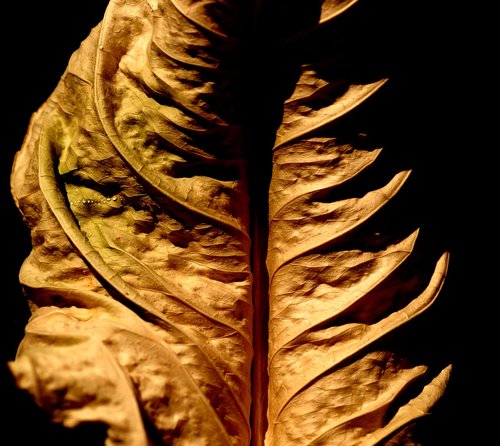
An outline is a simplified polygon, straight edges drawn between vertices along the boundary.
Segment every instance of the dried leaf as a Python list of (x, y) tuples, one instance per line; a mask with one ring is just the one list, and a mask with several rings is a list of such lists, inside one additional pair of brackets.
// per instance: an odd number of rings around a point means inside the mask
[(231, 3), (221, 4), (215, 29), (210, 3), (111, 1), (103, 19), (73, 56), (57, 88), (32, 121), (32, 129), (16, 159), (12, 182), (17, 202), (33, 233), (33, 251), (21, 270), (21, 281), (29, 292), (33, 313), (17, 359), (10, 367), (22, 386), (35, 394), (42, 388), (39, 401), (57, 420), (71, 427), (86, 420), (109, 424), (107, 444), (227, 444), (249, 444), (250, 374), (252, 355), (252, 305), (246, 181), (238, 123), (231, 120), (234, 101), (221, 97), (213, 86), (231, 90), (235, 38), (224, 33), (234, 27)]
[[(379, 160), (380, 148), (369, 144), (370, 135), (345, 133), (340, 122), (342, 117), (362, 105), (386, 83), (386, 79), (360, 84), (335, 74), (336, 65), (319, 59), (317, 65), (303, 64), (293, 92), (285, 103), (282, 122), (278, 130), (273, 155), (273, 169), (269, 193), (269, 234), (267, 262), (270, 284), (268, 423), (265, 445), (372, 445), (397, 433), (401, 428), (427, 413), (444, 390), (450, 371), (446, 368), (423, 389), (419, 397), (405, 402), (405, 390), (427, 379), (425, 366), (410, 364), (391, 351), (378, 350), (384, 337), (428, 308), (435, 300), (442, 286), (448, 264), (448, 253), (443, 253), (430, 276), (417, 278), (405, 274), (405, 264), (413, 260), (418, 229), (400, 239), (388, 228), (375, 234), (368, 222), (382, 212), (404, 186), (410, 174), (409, 170), (394, 171), (381, 187), (375, 175), (371, 181), (366, 173)], [(390, 414), (402, 400), (403, 404), (391, 420)], [(402, 438), (395, 444), (402, 444), (410, 437)]]
[[(88, 422), (106, 425), (106, 446), (199, 445), (265, 446), (412, 444), (411, 425), (429, 412), (445, 390), (451, 366), (436, 372), (431, 366), (410, 360), (392, 347), (388, 336), (432, 306), (444, 283), (449, 253), (427, 257), (419, 251), (420, 228), (387, 224), (386, 208), (398, 208), (397, 200), (411, 177), (411, 169), (392, 164), (378, 172), (385, 160), (381, 142), (362, 131), (346, 131), (342, 123), (390, 85), (387, 76), (356, 76), (348, 69), (338, 69), (344, 60), (333, 41), (318, 53), (316, 33), (335, 26), (337, 18), (357, 4), (357, 0), (327, 0), (313, 5), (315, 22), (297, 19), (286, 33), (278, 24), (269, 32), (271, 49), (280, 48), (278, 63), (285, 61), (291, 88), (287, 94), (271, 95), (258, 109), (282, 109), (281, 121), (271, 129), (275, 134), (266, 223), (260, 209), (251, 216), (253, 194), (250, 185), (248, 134), (251, 130), (241, 99), (243, 73), (242, 52), (254, 38), (246, 7), (230, 0), (111, 0), (101, 22), (72, 56), (54, 92), (33, 116), (23, 145), (15, 159), (11, 182), (14, 199), (31, 231), (33, 249), (20, 270), (20, 279), (33, 311), (17, 356), (10, 366), (16, 381), (58, 422), (70, 428)], [(256, 70), (269, 73), (269, 88), (279, 68), (264, 57)], [(266, 264), (260, 262), (260, 242), (267, 239)], [(268, 333), (254, 321), (268, 323)]]

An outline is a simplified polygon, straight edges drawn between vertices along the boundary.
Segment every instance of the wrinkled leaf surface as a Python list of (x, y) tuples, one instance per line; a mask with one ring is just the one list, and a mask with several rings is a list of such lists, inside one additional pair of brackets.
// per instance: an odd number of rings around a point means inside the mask
[[(106, 446), (201, 445), (269, 446), (410, 444), (412, 423), (429, 412), (445, 389), (451, 367), (436, 369), (406, 358), (385, 339), (431, 306), (442, 287), (449, 255), (424, 256), (420, 250), (421, 229), (383, 220), (387, 207), (398, 217), (398, 199), (411, 177), (411, 168), (392, 164), (384, 170), (384, 145), (357, 126), (356, 112), (390, 86), (390, 79), (382, 75), (355, 76), (342, 66), (341, 44), (333, 39), (319, 51), (317, 34), (337, 25), (337, 20), (359, 6), (356, 0), (329, 0), (313, 5), (315, 22), (297, 20), (289, 33), (284, 25), (268, 30), (270, 48), (280, 53), (276, 61), (262, 60), (255, 73), (282, 69), (289, 91), (268, 82), (281, 93), (259, 96), (258, 109), (280, 109), (280, 116), (271, 126), (274, 142), (267, 215), (256, 211), (248, 160), (248, 126), (245, 109), (256, 105), (241, 101), (249, 76), (244, 74), (244, 52), (253, 40), (242, 34), (251, 30), (248, 5), (231, 0), (111, 0), (103, 18), (72, 56), (54, 92), (33, 116), (23, 146), (17, 154), (12, 173), (12, 194), (32, 235), (33, 250), (22, 266), (19, 277), (33, 310), (15, 361), (9, 364), (20, 388), (28, 390), (54, 421), (71, 428), (82, 423), (101, 423), (107, 427)], [(259, 244), (252, 237), (267, 241), (265, 264), (260, 265)], [(285, 58), (290, 71), (277, 67)], [(268, 12), (263, 1), (256, 14)]]

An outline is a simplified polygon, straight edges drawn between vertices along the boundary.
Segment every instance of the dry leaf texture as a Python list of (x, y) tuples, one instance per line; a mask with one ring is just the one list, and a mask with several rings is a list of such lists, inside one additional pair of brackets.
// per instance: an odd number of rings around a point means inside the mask
[[(443, 284), (449, 255), (444, 253), (436, 259), (435, 265), (424, 267), (414, 259), (419, 229), (396, 231), (379, 217), (403, 188), (411, 173), (409, 169), (385, 169), (383, 175), (377, 168), (383, 149), (373, 143), (371, 135), (361, 131), (362, 119), (354, 118), (359, 125), (347, 124), (342, 120), (371, 100), (388, 83), (384, 77), (361, 81), (341, 65), (339, 52), (326, 51), (318, 56), (319, 40), (307, 39), (307, 33), (296, 31), (282, 43), (290, 55), (296, 53), (296, 85), (284, 104), (283, 115), (273, 151), (273, 168), (269, 194), (269, 234), (267, 262), (270, 282), (268, 424), (265, 445), (373, 445), (392, 440), (396, 444), (408, 444), (409, 436), (401, 434), (402, 428), (427, 413), (444, 391), (451, 370), (449, 366), (428, 377), (427, 366), (406, 361), (383, 342), (384, 337), (428, 308), (435, 300)], [(323, 2), (318, 26), (329, 26), (334, 18), (348, 9), (356, 2)]]
[[(385, 76), (363, 79), (349, 74), (331, 43), (325, 52), (311, 36), (328, 27), (359, 3), (355, 0), (328, 0), (317, 4), (315, 23), (293, 25), (288, 33), (278, 26), (271, 40), (294, 73), (291, 89), (274, 108), (282, 107), (280, 123), (276, 126), (266, 221), (250, 225), (250, 199), (241, 102), (241, 33), (248, 9), (237, 1), (151, 0), (111, 0), (102, 21), (74, 53), (55, 91), (33, 116), (25, 141), (15, 160), (12, 177), (13, 196), (32, 234), (33, 249), (19, 273), (33, 313), (11, 369), (18, 383), (58, 422), (70, 427), (90, 421), (107, 425), (106, 445), (252, 445), (260, 446), (412, 444), (410, 425), (428, 413), (445, 389), (451, 367), (429, 373), (427, 365), (410, 361), (385, 342), (387, 336), (427, 309), (436, 300), (446, 273), (448, 254), (427, 258), (419, 252), (420, 229), (379, 218), (395, 202), (411, 176), (410, 169), (392, 165), (379, 171), (384, 151), (369, 134), (343, 121), (388, 86)], [(264, 274), (250, 243), (250, 229), (268, 240), (266, 265), (269, 278), (269, 296), (261, 284), (253, 297), (254, 276)], [(254, 301), (261, 313), (269, 301), (268, 340), (260, 332), (254, 346), (253, 319), (267, 323), (267, 315), (254, 313)], [(252, 400), (254, 426), (250, 427)], [(267, 410), (262, 393), (269, 397)]]
[(249, 444), (250, 372), (252, 354), (252, 308), (245, 164), (241, 155), (240, 128), (235, 111), (235, 49), (237, 45), (238, 11), (234, 2), (152, 1), (117, 0), (109, 3), (104, 19), (75, 52), (56, 90), (32, 119), (31, 128), (16, 159), (12, 179), (13, 194), (32, 233), (33, 251), (22, 267), (20, 278), (32, 301), (33, 315), (12, 369), (21, 386), (33, 392), (38, 402), (68, 427), (87, 420), (109, 424), (107, 445), (193, 444)]

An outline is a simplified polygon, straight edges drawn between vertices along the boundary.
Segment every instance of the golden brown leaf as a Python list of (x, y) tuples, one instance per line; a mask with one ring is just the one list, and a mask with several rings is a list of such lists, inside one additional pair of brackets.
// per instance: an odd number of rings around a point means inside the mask
[(16, 159), (12, 180), (14, 196), (33, 233), (33, 251), (21, 269), (21, 281), (32, 303), (33, 314), (17, 358), (11, 367), (20, 384), (36, 396), (56, 420), (70, 426), (89, 420), (109, 425), (107, 444), (148, 445), (154, 443), (244, 445), (250, 443), (250, 371), (252, 356), (252, 306), (246, 182), (238, 122), (233, 120), (234, 100), (226, 101), (213, 87), (232, 90), (235, 38), (225, 34), (235, 25), (230, 1), (213, 12), (211, 2), (137, 1), (110, 1), (102, 22), (73, 55), (55, 91), (32, 120), (32, 129)]
[[(106, 445), (148, 446), (169, 445), (261, 446), (413, 444), (411, 426), (429, 412), (444, 392), (451, 367), (437, 371), (423, 361), (409, 359), (395, 349), (388, 338), (434, 304), (443, 284), (449, 259), (446, 251), (430, 257), (420, 251), (421, 228), (399, 224), (398, 200), (411, 180), (412, 167), (387, 163), (382, 142), (357, 126), (344, 123), (391, 85), (388, 77), (377, 72), (359, 76), (343, 53), (343, 42), (319, 38), (359, 1), (329, 0), (308, 5), (289, 27), (276, 23), (268, 33), (270, 50), (254, 68), (259, 79), (267, 73), (265, 88), (276, 89), (261, 105), (241, 103), (247, 80), (241, 61), (257, 36), (243, 34), (262, 30), (249, 26), (245, 4), (231, 0), (111, 0), (101, 22), (72, 56), (54, 92), (33, 116), (22, 148), (16, 156), (11, 181), (14, 199), (32, 233), (32, 251), (20, 270), (20, 279), (33, 311), (11, 370), (17, 381), (58, 422), (70, 428), (86, 422), (106, 425)], [(255, 206), (260, 200), (249, 187), (249, 144), (253, 124), (272, 127), (269, 116), (259, 120), (266, 108), (282, 111), (281, 119), (271, 130), (275, 136), (267, 215)], [(282, 74), (286, 88), (277, 88), (276, 72)], [(266, 264), (258, 257), (266, 239)], [(246, 107), (258, 117), (250, 119)]]

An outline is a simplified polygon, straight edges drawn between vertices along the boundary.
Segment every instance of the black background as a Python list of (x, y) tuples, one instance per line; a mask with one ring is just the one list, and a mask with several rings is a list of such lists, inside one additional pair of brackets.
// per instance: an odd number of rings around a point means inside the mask
[[(495, 271), (496, 231), (495, 164), (498, 145), (493, 128), (485, 124), (491, 113), (485, 104), (494, 102), (482, 59), (492, 58), (495, 54), (487, 52), (486, 25), (474, 10), (460, 11), (456, 3), (431, 5), (427, 11), (421, 3), (405, 3), (405, 23), (399, 23), (397, 37), (403, 63), (398, 94), (408, 99), (397, 113), (405, 122), (409, 140), (418, 141), (429, 155), (421, 185), (432, 199), (429, 205), (435, 212), (437, 225), (442, 229), (451, 251), (450, 269), (445, 288), (427, 320), (430, 332), (420, 334), (422, 342), (429, 342), (454, 365), (449, 390), (424, 425), (424, 445), (493, 444), (498, 435), (498, 422), (489, 414), (496, 411), (485, 404), (496, 401), (498, 375), (494, 363), (498, 350), (496, 343), (498, 281)], [(29, 313), (17, 279), (19, 269), (30, 248), (29, 235), (10, 195), (9, 178), (14, 154), (20, 148), (31, 115), (52, 92), (72, 53), (102, 17), (107, 3), (103, 0), (87, 0), (83, 2), (18, 2), (2, 8), (2, 93), (0, 198), (2, 246), (2, 291), (0, 295), (0, 362), (1, 372), (0, 405), (3, 411), (0, 421), (4, 438), (15, 438), (2, 444), (24, 445), (37, 444), (98, 444), (99, 432), (83, 429), (75, 435), (49, 423), (44, 414), (24, 395), (16, 389), (5, 366), (6, 361), (13, 359)]]

